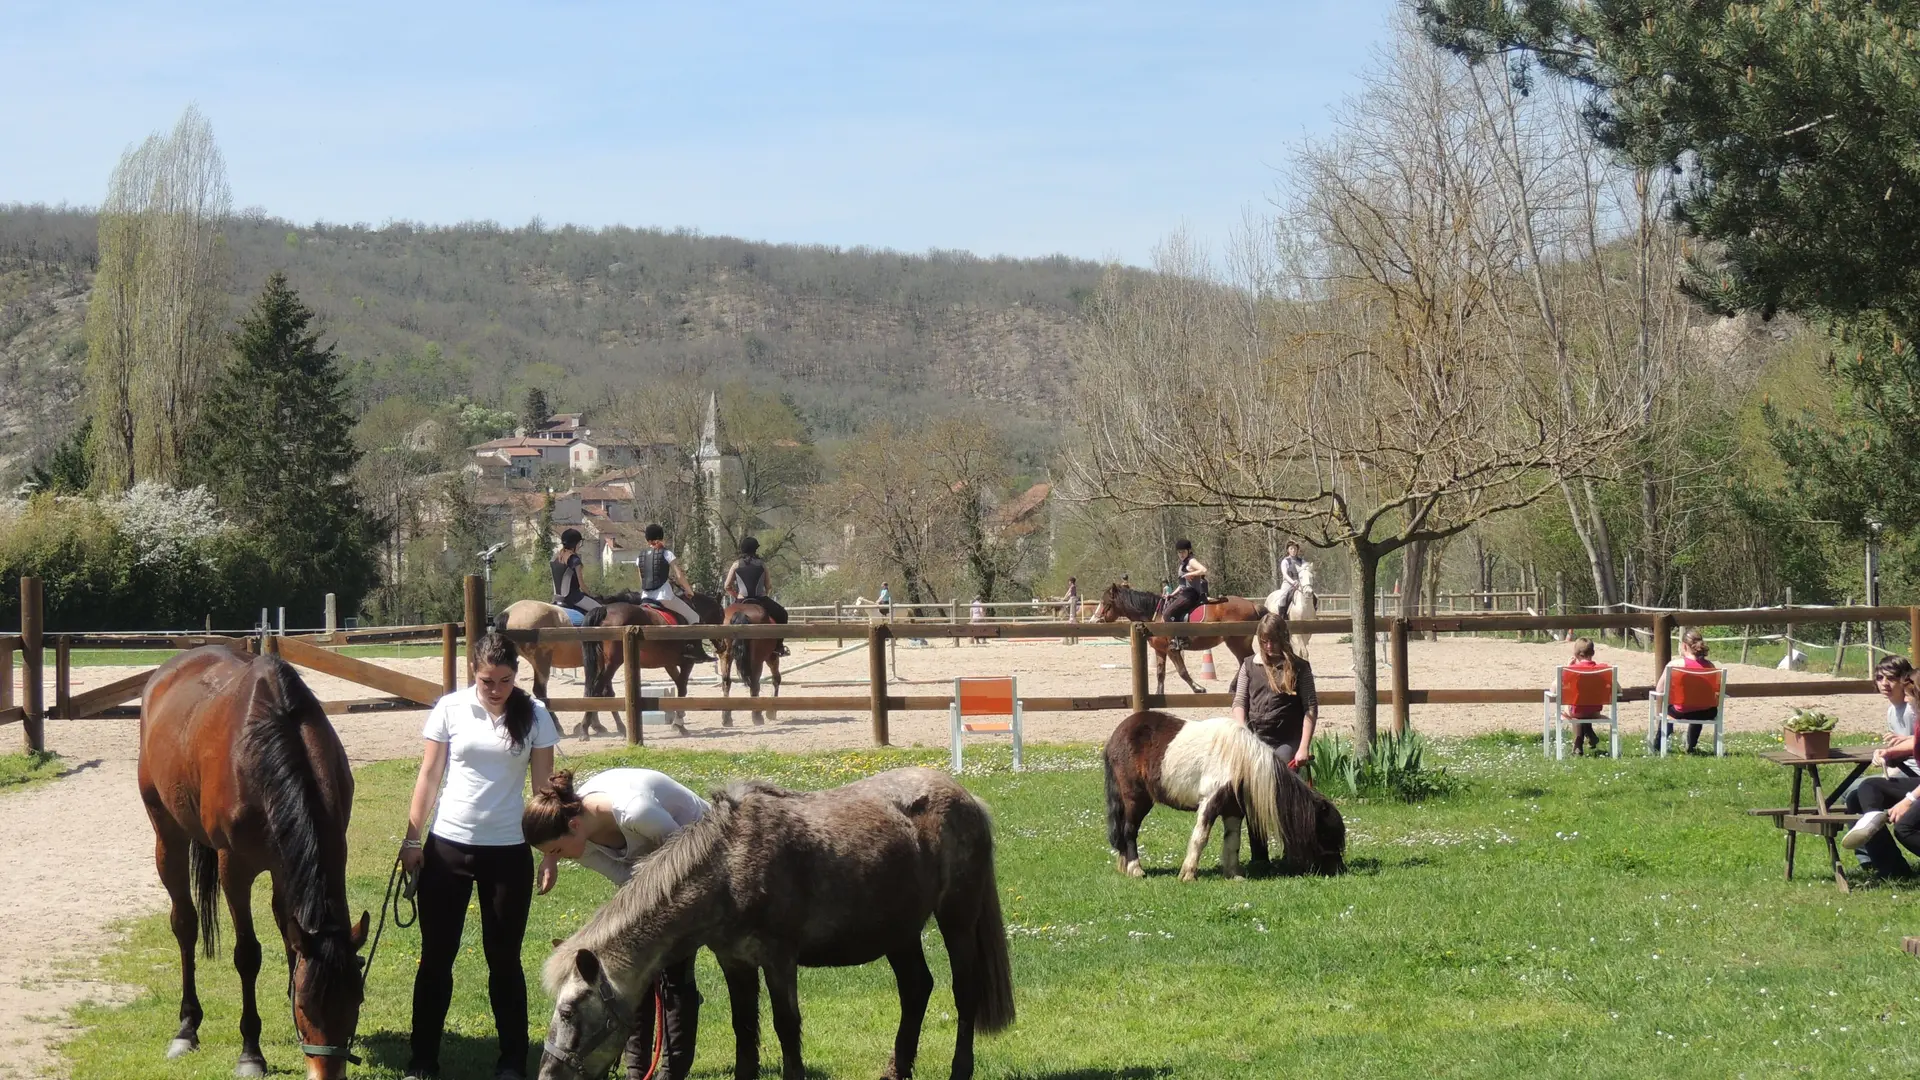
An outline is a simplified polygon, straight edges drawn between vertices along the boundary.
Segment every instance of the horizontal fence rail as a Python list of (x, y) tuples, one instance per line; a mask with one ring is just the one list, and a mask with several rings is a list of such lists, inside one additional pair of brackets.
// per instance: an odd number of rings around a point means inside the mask
[[(887, 745), (890, 713), (944, 711), (951, 705), (948, 694), (893, 694), (886, 655), (897, 640), (962, 640), (1114, 639), (1130, 644), (1130, 692), (1022, 698), (1026, 712), (1116, 711), (1149, 708), (1229, 708), (1229, 694), (1147, 692), (1150, 637), (1245, 637), (1256, 631), (1256, 622), (1148, 623), (1065, 621), (1046, 614), (983, 622), (952, 618), (954, 603), (917, 605), (948, 616), (921, 620), (900, 615), (915, 606), (895, 601), (888, 619), (859, 624), (838, 619), (856, 605), (790, 609), (797, 614), (827, 611), (834, 621), (795, 621), (789, 624), (550, 628), (504, 632), (524, 648), (588, 642), (774, 640), (863, 642), (870, 658), (864, 693), (770, 697), (670, 696), (645, 694), (637, 672), (628, 666), (624, 694), (548, 698), (553, 710), (627, 712), (630, 742), (642, 740), (640, 714), (654, 712), (833, 712), (870, 715), (875, 744)], [(45, 633), (38, 581), (21, 580), (21, 630), (0, 636), (0, 725), (22, 722), (30, 749), (43, 749), (41, 720), (138, 715), (137, 701), (153, 668), (77, 693), (71, 691), (72, 650), (184, 650), (213, 644), (245, 653), (265, 650), (295, 665), (374, 690), (381, 695), (322, 702), (329, 714), (422, 708), (458, 686), (459, 658), (491, 625), (478, 578), (468, 579), (465, 623), (250, 634), (175, 632)], [(1905, 621), (1920, 646), (1920, 607), (1848, 606), (1659, 611), (1639, 610), (1544, 616), (1523, 611), (1468, 611), (1403, 618), (1382, 613), (1376, 620), (1389, 666), (1374, 700), (1390, 709), (1393, 728), (1405, 730), (1410, 705), (1540, 704), (1543, 689), (1523, 687), (1420, 688), (1408, 685), (1407, 642), (1412, 634), (1435, 632), (1637, 631), (1650, 638), (1653, 677), (1668, 663), (1674, 631), (1682, 627), (1758, 627)], [(1806, 697), (1877, 692), (1871, 679), (1838, 679), (1729, 682), (1727, 695), (1738, 698)], [(337, 652), (348, 645), (437, 644), (443, 661), (437, 682)], [(1291, 623), (1293, 631), (1314, 634), (1349, 634), (1353, 625), (1348, 614), (1326, 613)], [(1002, 602), (996, 607), (1058, 613), (1064, 601)], [(1351, 706), (1355, 691), (1327, 689), (1318, 694), (1323, 706)], [(54, 691), (49, 708), (42, 679), (48, 649), (53, 652)], [(1622, 701), (1647, 701), (1651, 686), (1624, 686)], [(18, 702), (11, 676), (16, 653), (26, 676)], [(1521, 594), (1471, 594), (1488, 600)]]

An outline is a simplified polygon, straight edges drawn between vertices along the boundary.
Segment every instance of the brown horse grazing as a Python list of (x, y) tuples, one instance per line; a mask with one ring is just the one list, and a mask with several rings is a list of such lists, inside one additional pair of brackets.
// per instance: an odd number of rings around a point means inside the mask
[[(679, 626), (677, 619), (632, 591), (608, 597), (604, 606), (588, 613), (588, 626)], [(676, 688), (678, 696), (687, 696), (690, 674), (697, 663), (691, 641), (643, 640), (636, 665), (642, 668), (658, 668), (666, 671)], [(586, 651), (598, 673), (598, 682), (590, 685), (590, 693), (599, 696), (613, 696), (613, 678), (627, 660), (623, 641), (589, 643)], [(688, 599), (702, 623), (719, 624), (723, 609), (716, 598), (696, 594)], [(668, 712), (669, 721), (679, 734), (687, 734), (684, 711)], [(619, 713), (614, 712), (615, 728), (621, 728)], [(627, 717), (629, 723), (640, 722), (638, 718)]]
[(548, 959), (544, 980), (556, 1003), (543, 1053), (541, 1080), (602, 1077), (624, 1047), (640, 996), (666, 965), (702, 946), (712, 949), (727, 980), (736, 1043), (735, 1080), (760, 1076), (758, 969), (764, 969), (785, 1080), (803, 1080), (797, 968), (855, 966), (887, 958), (896, 977), (902, 1015), (885, 1077), (902, 1080), (912, 1073), (926, 1008), (934, 986), (921, 940), (929, 916), (937, 921), (949, 957), (958, 1026), (951, 1076), (956, 1080), (972, 1077), (974, 1032), (995, 1032), (1012, 1023), (1015, 1013), (1008, 946), (996, 887), (991, 820), (985, 807), (945, 772), (915, 768), (890, 771), (837, 788), (804, 794), (750, 781), (713, 794), (710, 812), (636, 867), (633, 878)]
[[(778, 639), (745, 639), (723, 638), (718, 643), (723, 696), (730, 696), (733, 670), (737, 666), (740, 678), (755, 699), (760, 695), (762, 668), (770, 670), (773, 697), (779, 697), (781, 679), (779, 650), (781, 643)], [(761, 605), (750, 599), (737, 602), (727, 607), (724, 622), (733, 625), (774, 625), (773, 620)], [(753, 724), (764, 724), (764, 712), (756, 708), (752, 713)], [(723, 726), (732, 727), (732, 711), (722, 711)]]
[(1226, 819), (1221, 862), (1223, 877), (1238, 877), (1238, 843), (1241, 820), (1248, 820), (1258, 835), (1283, 839), (1282, 873), (1338, 874), (1344, 871), (1345, 828), (1343, 818), (1331, 800), (1310, 788), (1274, 750), (1229, 716), (1191, 723), (1168, 713), (1144, 710), (1127, 718), (1111, 734), (1104, 751), (1109, 841), (1121, 872), (1142, 877), (1137, 833), (1154, 804), (1199, 811), (1179, 875), (1184, 881), (1196, 878), (1198, 861), (1216, 819)]
[[(532, 696), (544, 703), (547, 699), (550, 673), (555, 668), (583, 668), (583, 683), (590, 697), (596, 681), (586, 667), (588, 656), (581, 643), (573, 641), (557, 641), (548, 643), (519, 643), (521, 654), (529, 661), (533, 676)], [(495, 628), (503, 631), (569, 628), (573, 625), (565, 609), (553, 604), (532, 600), (521, 600), (511, 604), (495, 617)], [(595, 712), (587, 712), (573, 734), (584, 738), (593, 733), (606, 733)], [(625, 734), (616, 717), (615, 726), (620, 734)]]
[[(1244, 663), (1252, 650), (1251, 637), (1246, 635), (1227, 637), (1203, 636), (1205, 622), (1256, 622), (1264, 611), (1261, 602), (1242, 597), (1209, 599), (1203, 610), (1197, 609), (1189, 617), (1189, 621), (1200, 620), (1188, 636), (1187, 651), (1206, 651), (1224, 643), (1238, 661)], [(1096, 612), (1096, 621), (1108, 623), (1121, 619), (1136, 622), (1157, 621), (1166, 598), (1113, 583), (1106, 591)], [(1181, 650), (1173, 649), (1169, 637), (1157, 636), (1148, 642), (1158, 657), (1156, 693), (1164, 693), (1168, 658), (1170, 654), (1177, 672), (1194, 693), (1202, 692), (1200, 686), (1189, 674)]]
[(252, 883), (262, 871), (272, 875), (272, 910), (286, 950), (293, 1017), (310, 1080), (333, 1080), (345, 1074), (362, 999), (363, 979), (357, 952), (366, 939), (367, 913), (352, 925), (346, 892), (347, 832), (354, 786), (346, 754), (320, 705), (292, 668), (275, 657), (242, 657), (219, 645), (184, 652), (158, 669), (146, 684), (142, 699), (138, 784), (156, 835), (156, 864), (171, 901), (171, 921), (183, 966), (180, 1025), (166, 1055), (172, 1059), (196, 1049), (203, 1012), (196, 992), (194, 947), (197, 933), (208, 958), (215, 953), (218, 924), (216, 889), (224, 893), (237, 937), (232, 958), (242, 984), (241, 1051), (235, 1076), (265, 1076), (255, 986), (262, 955), (252, 920)]

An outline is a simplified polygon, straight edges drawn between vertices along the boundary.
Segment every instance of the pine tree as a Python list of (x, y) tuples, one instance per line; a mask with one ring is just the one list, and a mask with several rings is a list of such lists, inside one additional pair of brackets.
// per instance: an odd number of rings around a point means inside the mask
[(527, 391), (523, 403), (521, 421), (526, 433), (531, 437), (552, 418), (552, 410), (542, 389), (532, 388)]
[(247, 525), (264, 561), (267, 579), (280, 595), (259, 599), (271, 607), (284, 603), (296, 617), (318, 621), (326, 592), (335, 592), (343, 609), (353, 612), (378, 580), (378, 524), (360, 502), (350, 479), (360, 455), (352, 442), (341, 377), (332, 345), (321, 346), (319, 333), (309, 327), (313, 317), (281, 275), (275, 272), (233, 336), (234, 357), (214, 383), (189, 443), (188, 480), (206, 485), (229, 513)]

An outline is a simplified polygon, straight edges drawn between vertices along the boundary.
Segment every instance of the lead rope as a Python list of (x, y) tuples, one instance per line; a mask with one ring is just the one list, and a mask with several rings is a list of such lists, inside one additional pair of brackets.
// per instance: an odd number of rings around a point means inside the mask
[(664, 999), (665, 977), (663, 973), (657, 980), (654, 989), (656, 1001), (654, 1020), (654, 1033), (652, 1059), (643, 1080), (654, 1080), (662, 1058), (665, 1035), (664, 1024)]

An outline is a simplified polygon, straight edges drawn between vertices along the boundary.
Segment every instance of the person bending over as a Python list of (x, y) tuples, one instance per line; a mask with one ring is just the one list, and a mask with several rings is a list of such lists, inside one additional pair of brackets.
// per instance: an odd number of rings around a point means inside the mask
[[(537, 877), (537, 891), (544, 896), (556, 882), (560, 858), (572, 859), (620, 886), (629, 882), (635, 865), (706, 814), (710, 806), (696, 794), (659, 771), (641, 768), (616, 768), (600, 772), (576, 787), (571, 771), (555, 771), (549, 787), (535, 795), (524, 811), (521, 824), (528, 843), (543, 854)], [(696, 984), (693, 952), (671, 961), (663, 968), (664, 1055), (666, 1080), (685, 1080), (694, 1059), (700, 999)], [(650, 986), (641, 999), (626, 1050), (627, 1075), (634, 1080), (643, 1079), (651, 1062), (655, 989)]]

